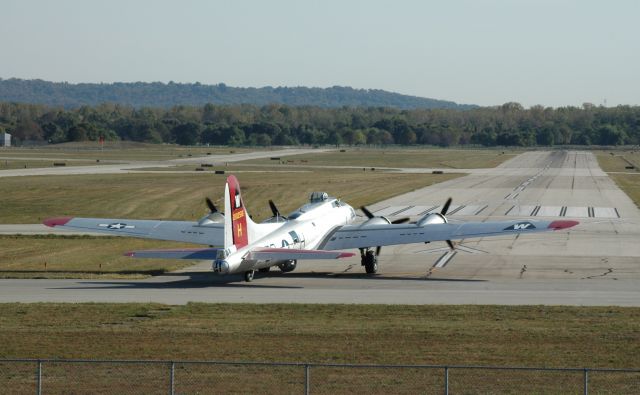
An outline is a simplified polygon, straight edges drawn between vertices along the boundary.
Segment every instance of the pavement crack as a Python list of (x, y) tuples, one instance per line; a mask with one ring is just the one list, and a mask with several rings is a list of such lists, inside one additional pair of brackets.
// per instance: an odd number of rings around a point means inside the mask
[(354, 266), (353, 264), (349, 264), (341, 273), (346, 273), (350, 271), (353, 267)]
[(604, 277), (613, 272), (613, 270), (612, 268), (608, 268), (605, 272), (601, 274), (584, 277), (583, 279), (592, 279), (600, 277)]
[(527, 270), (527, 265), (523, 265), (523, 267), (521, 269), (519, 276), (520, 279), (522, 279), (524, 274)]

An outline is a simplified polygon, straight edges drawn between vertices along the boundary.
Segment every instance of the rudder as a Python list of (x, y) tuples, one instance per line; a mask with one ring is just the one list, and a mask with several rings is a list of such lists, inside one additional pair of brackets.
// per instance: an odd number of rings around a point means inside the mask
[(249, 217), (245, 207), (243, 201), (238, 180), (234, 175), (230, 175), (227, 179), (225, 190), (225, 248), (235, 245), (236, 249), (244, 247), (250, 243), (252, 226), (256, 226)]

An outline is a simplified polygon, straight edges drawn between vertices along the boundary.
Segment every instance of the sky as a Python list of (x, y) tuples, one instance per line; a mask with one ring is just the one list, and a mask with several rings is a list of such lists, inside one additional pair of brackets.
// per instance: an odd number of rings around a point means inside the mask
[(585, 102), (607, 106), (640, 104), (640, 1), (636, 0), (398, 0), (394, 1), (372, 0), (252, 0), (117, 0), (103, 1), (81, 0), (0, 0), (0, 77), (73, 82), (195, 82), (244, 87), (281, 86), (331, 87), (336, 85), (367, 89), (382, 89), (398, 93), (489, 106), (515, 101), (525, 106), (580, 106)]

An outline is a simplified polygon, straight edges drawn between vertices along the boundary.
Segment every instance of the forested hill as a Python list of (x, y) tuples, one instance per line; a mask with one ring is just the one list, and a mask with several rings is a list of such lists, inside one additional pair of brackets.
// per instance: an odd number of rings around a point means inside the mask
[(405, 95), (381, 90), (369, 90), (335, 86), (330, 88), (286, 87), (240, 88), (227, 86), (223, 84), (214, 85), (171, 83), (166, 84), (158, 82), (150, 83), (141, 82), (104, 84), (88, 83), (75, 84), (52, 82), (40, 80), (0, 79), (0, 101), (39, 104), (69, 108), (75, 108), (85, 105), (93, 106), (105, 103), (123, 104), (138, 108), (145, 107), (157, 107), (168, 108), (178, 105), (200, 106), (209, 103), (220, 105), (250, 104), (254, 105), (281, 104), (293, 106), (315, 106), (329, 108), (348, 106), (353, 107), (391, 107), (401, 109), (467, 109), (477, 107), (470, 105), (460, 105), (453, 102)]

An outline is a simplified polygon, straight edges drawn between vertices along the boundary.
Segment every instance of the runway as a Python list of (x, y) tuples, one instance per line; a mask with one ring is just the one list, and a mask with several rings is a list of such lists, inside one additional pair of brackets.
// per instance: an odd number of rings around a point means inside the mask
[(408, 216), (414, 219), (428, 210), (435, 212), (450, 195), (453, 199), (450, 221), (470, 220), (479, 221), (535, 217), (577, 219), (582, 223), (571, 230), (528, 235), (468, 240), (462, 241), (453, 253), (442, 243), (424, 244), (383, 248), (378, 275), (365, 275), (358, 258), (335, 261), (301, 262), (294, 273), (258, 275), (253, 283), (243, 283), (240, 277), (217, 277), (208, 272), (211, 263), (204, 262), (180, 273), (142, 280), (0, 280), (0, 302), (152, 302), (178, 304), (190, 302), (288, 303), (474, 304), (551, 305), (605, 305), (640, 306), (640, 213), (634, 204), (599, 167), (591, 152), (565, 151), (526, 152), (493, 169), (479, 169), (468, 175), (384, 201), (370, 207), (372, 211), (387, 215), (392, 219)]

